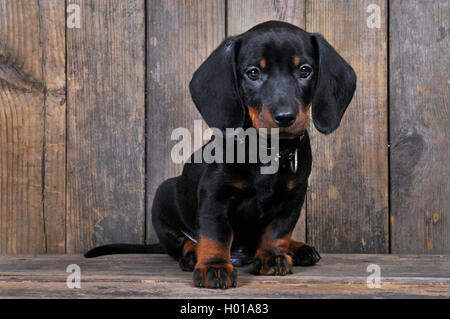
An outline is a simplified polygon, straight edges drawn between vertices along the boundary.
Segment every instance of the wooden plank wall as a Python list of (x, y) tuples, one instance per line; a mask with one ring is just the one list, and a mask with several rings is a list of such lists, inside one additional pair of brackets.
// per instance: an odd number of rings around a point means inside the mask
[(147, 51), (148, 57), (147, 80), (148, 93), (147, 108), (148, 113), (147, 124), (147, 238), (150, 243), (158, 240), (151, 224), (151, 206), (157, 188), (163, 180), (180, 174), (183, 164), (174, 164), (170, 158), (170, 152), (174, 142), (170, 143), (172, 130), (178, 127), (186, 127), (193, 133), (194, 120), (201, 120), (201, 116), (191, 101), (188, 85), (194, 71), (219, 44), (225, 38), (225, 10), (224, 1), (208, 0), (185, 1), (173, 0), (152, 0), (147, 3), (148, 25), (148, 34)]
[(431, 253), (438, 254), (450, 252), (449, 153), (449, 103), (450, 65), (449, 54), (450, 50), (449, 29), (450, 6), (449, 1), (403, 1), (393, 0), (391, 4), (390, 19), (391, 23), (390, 44), (390, 85), (391, 187), (391, 207), (392, 253)]
[(64, 252), (65, 180), (65, 42), (64, 20), (65, 7), (63, 2), (50, 1), (2, 0), (0, 4), (0, 253), (23, 253)]
[[(308, 207), (307, 222), (308, 240), (322, 251), (387, 253), (389, 248), (388, 207), (388, 197), (387, 110), (387, 55), (386, 10), (385, 1), (366, 0), (336, 1), (321, 0), (307, 2), (307, 31), (321, 33), (352, 66), (358, 77), (356, 93), (338, 129), (332, 134), (326, 136), (318, 133), (311, 124), (313, 157), (313, 166), (308, 193)], [(365, 10), (371, 3), (380, 6), (382, 20), (381, 28), (368, 28), (365, 20), (368, 15)]]
[(73, 2), (80, 5), (84, 27), (67, 29), (67, 79), (68, 83), (67, 122), (67, 252), (82, 252), (91, 247), (108, 242), (123, 241), (133, 243), (144, 242), (144, 199), (145, 99), (145, 4), (143, 0), (128, 1), (116, 0), (90, 0)]
[[(311, 243), (323, 252), (408, 253), (450, 253), (449, 236), (448, 93), (448, 28), (449, 1), (359, 0), (128, 0), (41, 0), (32, 2), (25, 0), (0, 0), (0, 253), (78, 253), (96, 245), (114, 242), (144, 243), (156, 241), (150, 215), (154, 193), (162, 180), (180, 173), (183, 166), (170, 162), (170, 149), (176, 142), (169, 139), (175, 127), (193, 128), (194, 120), (202, 119), (188, 96), (188, 83), (194, 71), (217, 45), (228, 35), (239, 34), (257, 23), (271, 19), (287, 21), (312, 32), (320, 32), (352, 65), (358, 75), (357, 91), (339, 129), (331, 136), (323, 136), (310, 126), (314, 161), (305, 207), (295, 232), (297, 238)], [(66, 13), (65, 5), (78, 4), (81, 10), (81, 29), (65, 27)], [(368, 28), (367, 23), (369, 3), (380, 7), (381, 28)]]

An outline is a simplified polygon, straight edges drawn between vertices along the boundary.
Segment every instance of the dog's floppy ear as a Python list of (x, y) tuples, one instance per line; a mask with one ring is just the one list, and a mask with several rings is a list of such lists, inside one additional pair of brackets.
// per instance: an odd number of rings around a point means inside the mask
[(235, 61), (240, 41), (235, 37), (230, 37), (221, 43), (202, 64), (194, 74), (189, 86), (190, 91), (193, 101), (203, 118), (210, 127), (214, 127), (223, 130), (228, 127), (233, 128), (243, 127), (245, 116), (244, 107), (238, 91)]
[(318, 74), (312, 104), (312, 112), (314, 125), (321, 133), (328, 134), (334, 131), (339, 125), (342, 117), (354, 94), (356, 87), (356, 75), (353, 69), (334, 49), (320, 34), (312, 34), (311, 39), (315, 47), (318, 70)]

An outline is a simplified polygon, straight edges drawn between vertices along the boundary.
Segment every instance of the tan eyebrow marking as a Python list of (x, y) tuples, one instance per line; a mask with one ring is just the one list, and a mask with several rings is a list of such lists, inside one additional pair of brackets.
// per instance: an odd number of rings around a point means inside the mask
[(299, 66), (300, 64), (300, 58), (299, 57), (295, 57), (294, 60), (294, 62), (295, 66)]
[(266, 66), (266, 61), (267, 60), (264, 59), (260, 60), (260, 64), (259, 62), (260, 67), (264, 69)]

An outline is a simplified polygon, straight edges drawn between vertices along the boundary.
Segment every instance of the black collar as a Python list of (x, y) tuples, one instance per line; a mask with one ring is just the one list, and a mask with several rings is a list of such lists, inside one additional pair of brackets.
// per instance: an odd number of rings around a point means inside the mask
[(298, 151), (301, 145), (305, 139), (306, 134), (306, 130), (298, 137), (292, 140), (280, 140), (280, 144), (278, 152), (275, 156), (275, 160), (277, 160), (280, 162), (280, 166), (283, 168), (289, 167), (292, 173), (296, 174), (298, 170)]
[[(275, 160), (280, 162), (281, 167), (284, 168), (290, 166), (291, 170), (294, 174), (297, 172), (298, 166), (298, 151), (300, 147), (305, 139), (307, 133), (305, 130), (301, 135), (293, 139), (279, 139), (279, 145), (278, 150), (268, 144), (267, 149), (269, 154), (274, 154), (271, 152), (276, 152), (275, 156)], [(236, 136), (234, 136), (235, 141), (241, 140)], [(271, 141), (269, 139), (267, 142)]]
[[(306, 131), (299, 136), (293, 139), (288, 139), (290, 140), (284, 139), (280, 140), (279, 145), (280, 143), (279, 148), (276, 157), (283, 161), (287, 160), (288, 161), (292, 160), (304, 140), (306, 135)], [(269, 147), (268, 149), (273, 149)]]

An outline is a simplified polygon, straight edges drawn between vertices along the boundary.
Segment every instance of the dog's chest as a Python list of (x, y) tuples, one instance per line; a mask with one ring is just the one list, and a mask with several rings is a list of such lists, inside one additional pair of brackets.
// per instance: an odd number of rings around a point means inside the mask
[(238, 216), (245, 217), (252, 221), (259, 220), (264, 220), (268, 218), (274, 217), (277, 213), (283, 209), (283, 203), (290, 198), (295, 189), (299, 183), (299, 179), (296, 175), (285, 172), (274, 175), (259, 175), (249, 180), (245, 190), (242, 190), (241, 195), (235, 197), (236, 205), (236, 211)]

